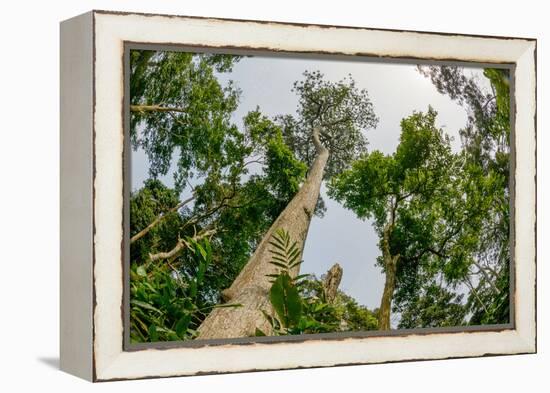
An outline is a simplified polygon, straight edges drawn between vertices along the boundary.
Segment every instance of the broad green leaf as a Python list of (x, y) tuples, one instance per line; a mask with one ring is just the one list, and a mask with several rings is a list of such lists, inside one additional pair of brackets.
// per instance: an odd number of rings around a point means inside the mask
[(195, 249), (198, 250), (203, 259), (206, 259), (207, 255), (207, 254), (206, 250), (202, 247), (200, 243), (196, 242), (198, 243), (195, 243)]
[(198, 267), (196, 280), (198, 284), (202, 283), (206, 270), (206, 263), (202, 262), (200, 262)]
[(192, 280), (194, 281), (190, 281), (189, 286), (190, 294), (191, 298), (195, 298), (197, 295), (197, 291), (198, 289), (196, 281)]
[(274, 309), (276, 312), (284, 327), (289, 327), (299, 322), (302, 310), (301, 298), (297, 289), (293, 284), (290, 276), (283, 272), (274, 282), (270, 290), (270, 300)]
[(145, 270), (144, 266), (139, 266), (136, 270), (137, 274), (142, 277), (146, 277), (147, 275), (146, 268)]
[(176, 323), (175, 330), (178, 337), (184, 338), (187, 331), (187, 329), (191, 320), (191, 314), (186, 314)]
[(151, 342), (155, 342), (158, 341), (158, 337), (157, 328), (155, 325), (150, 325), (148, 331), (149, 335), (149, 339)]
[(132, 299), (130, 303), (133, 305), (150, 310), (162, 314), (162, 311), (158, 309), (150, 304), (138, 300)]

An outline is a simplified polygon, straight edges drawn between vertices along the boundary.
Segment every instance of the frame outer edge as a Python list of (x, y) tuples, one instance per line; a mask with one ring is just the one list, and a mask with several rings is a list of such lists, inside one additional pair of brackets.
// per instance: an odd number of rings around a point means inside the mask
[(525, 286), (524, 290), (519, 292), (524, 296), (517, 299), (516, 309), (521, 312), (516, 314), (517, 329), (526, 347), (527, 353), (537, 353), (537, 347), (537, 213), (537, 80), (537, 41), (529, 43), (523, 55), (518, 59), (517, 64), (523, 67), (521, 90), (517, 89), (517, 93), (521, 95), (521, 99), (516, 101), (524, 102), (525, 111), (521, 115), (521, 119), (516, 119), (518, 131), (524, 131), (526, 135), (516, 135), (516, 145), (519, 139), (521, 144), (526, 151), (518, 160), (523, 165), (529, 165), (523, 175), (516, 172), (515, 176), (524, 184), (517, 189), (526, 192), (524, 198), (528, 199), (527, 204), (523, 210), (523, 214), (516, 212), (515, 220), (525, 224), (524, 232), (520, 231), (520, 240), (525, 250), (519, 251), (530, 256), (522, 261), (517, 258), (516, 263), (516, 271), (520, 267), (522, 276), (516, 279), (516, 286)]
[(92, 178), (93, 174), (92, 154), (93, 148), (92, 136), (93, 122), (92, 104), (93, 98), (92, 32), (93, 12), (89, 12), (60, 23), (60, 369), (66, 372), (89, 381), (93, 381), (93, 335), (92, 331), (93, 297), (92, 267), (93, 253), (93, 226), (92, 222), (93, 206)]
[[(173, 367), (172, 371), (165, 370), (160, 373), (149, 370), (148, 372), (143, 373), (137, 372), (133, 372), (128, 369), (133, 360), (137, 360), (135, 355), (124, 351), (119, 352), (112, 347), (108, 349), (108, 346), (96, 346), (97, 354), (103, 361), (98, 377), (94, 376), (94, 380), (132, 379), (137, 378), (167, 376), (173, 376), (195, 374), (203, 374), (204, 371), (176, 370)], [(520, 328), (513, 334), (508, 334), (504, 333), (503, 335), (513, 337), (513, 342), (510, 343), (512, 349), (494, 352), (493, 351), (483, 354), (473, 354), (471, 355), (458, 353), (454, 356), (450, 353), (449, 357), (462, 357), (481, 356), (504, 354), (526, 353), (530, 353), (536, 350), (536, 326), (534, 326), (534, 320), (535, 314), (529, 310), (522, 316)], [(518, 48), (519, 50), (524, 44), (525, 52), (529, 52), (532, 60), (531, 42), (527, 41), (517, 42), (522, 39), (514, 40), (503, 37), (493, 39), (501, 41), (511, 40), (511, 46), (515, 46), (515, 60), (519, 61), (520, 56), (517, 55)], [(524, 262), (529, 265), (524, 273), (529, 277), (521, 276), (525, 279), (536, 279), (536, 270), (533, 276), (531, 261)], [(115, 17), (119, 20), (126, 18), (132, 19), (133, 17), (140, 18), (144, 18), (146, 15), (140, 14), (125, 14), (123, 15), (118, 15)], [(222, 369), (218, 369), (213, 373), (236, 372), (251, 371), (253, 370), (243, 369), (236, 370), (230, 367)], [(522, 303), (524, 307), (527, 306), (531, 306), (531, 301), (536, 299), (536, 292), (528, 292), (526, 297), (527, 305)], [(111, 18), (117, 14), (115, 13), (97, 12), (98, 19)], [(144, 352), (143, 355), (146, 356), (145, 352), (149, 352), (150, 357), (159, 360), (159, 353), (155, 350), (137, 351), (139, 352)], [(417, 360), (445, 358), (447, 357), (440, 355), (432, 356), (425, 357), (418, 357), (408, 360)], [(105, 315), (99, 316), (99, 313), (94, 304), (94, 318), (97, 322), (98, 318), (105, 318)], [(105, 289), (103, 284), (96, 282), (95, 281), (94, 286)], [(318, 367), (318, 365), (304, 363), (304, 367)], [(529, 95), (532, 95), (531, 86), (525, 88)], [(531, 132), (532, 128), (529, 128), (527, 138), (528, 139), (532, 138)], [(182, 17), (182, 21), (188, 19), (192, 20), (197, 18), (187, 17)], [(533, 233), (530, 229), (528, 233), (524, 231), (523, 235), (530, 235)], [(402, 356), (400, 361), (407, 361), (407, 356)], [(297, 368), (296, 366), (284, 367), (284, 366), (279, 369), (293, 368)], [(425, 36), (435, 35), (438, 33), (425, 33)], [(98, 338), (97, 333), (99, 332), (95, 332), (94, 342)], [(165, 354), (173, 353), (173, 350), (167, 350)], [(371, 363), (370, 361), (357, 363), (362, 364)], [(268, 370), (274, 368), (259, 368), (262, 370)], [(288, 26), (288, 24), (280, 23), (277, 25)], [(97, 201), (97, 195), (94, 194), (94, 201)], [(115, 39), (122, 39), (123, 42), (125, 38), (115, 37)], [(95, 212), (95, 217), (102, 217)], [(154, 19), (152, 15), (147, 15), (147, 17)], [(535, 110), (534, 114), (536, 115), (536, 99), (535, 102)], [(166, 16), (166, 18), (179, 18), (177, 17), (172, 17)], [(463, 60), (466, 61), (477, 61), (474, 59), (470, 60)], [(380, 361), (372, 361), (372, 363), (378, 363)], [(475, 337), (481, 338), (484, 334)], [(532, 298), (533, 293), (535, 293), (535, 298)], [(527, 249), (529, 255), (531, 249)], [(112, 30), (109, 28), (105, 27), (106, 30)], [(94, 38), (94, 45), (96, 42), (96, 38)], [(199, 355), (200, 350), (195, 353)], [(108, 132), (105, 129), (102, 133)], [(530, 285), (530, 281), (525, 284)], [(113, 299), (109, 299), (109, 304)], [(194, 351), (189, 351), (190, 355)], [(536, 161), (535, 163), (535, 172), (536, 170)], [(536, 258), (536, 249), (534, 255)], [(529, 243), (528, 248), (532, 245)], [(398, 32), (394, 32), (394, 34), (398, 34)], [(466, 36), (458, 36), (462, 38)], [(536, 78), (535, 80), (535, 88), (536, 86)], [(530, 100), (528, 104), (532, 104)], [(531, 140), (527, 142), (531, 144)], [(108, 344), (107, 340), (104, 344)], [(380, 362), (388, 362), (383, 360)], [(382, 58), (385, 55), (381, 54)], [(106, 350), (107, 353), (102, 353)], [(101, 34), (106, 33), (102, 31)], [(94, 71), (94, 78), (95, 76), (95, 69)], [(94, 101), (95, 99), (95, 92), (94, 94)], [(332, 365), (339, 365), (337, 363)], [(531, 201), (530, 197), (527, 198)], [(150, 360), (154, 363), (153, 359)], [(369, 30), (367, 27), (365, 30)], [(534, 217), (536, 221), (536, 215)], [(106, 281), (112, 281), (110, 279)], [(213, 351), (215, 354), (217, 351)]]

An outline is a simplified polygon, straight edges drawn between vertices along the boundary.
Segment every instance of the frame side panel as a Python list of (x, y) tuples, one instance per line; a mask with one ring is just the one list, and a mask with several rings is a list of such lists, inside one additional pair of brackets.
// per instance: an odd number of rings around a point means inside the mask
[(93, 207), (92, 203), (93, 165), (93, 82), (93, 14), (89, 12), (61, 23), (60, 28), (60, 368), (69, 373), (88, 380), (93, 380), (92, 290), (93, 284), (92, 268), (93, 256)]

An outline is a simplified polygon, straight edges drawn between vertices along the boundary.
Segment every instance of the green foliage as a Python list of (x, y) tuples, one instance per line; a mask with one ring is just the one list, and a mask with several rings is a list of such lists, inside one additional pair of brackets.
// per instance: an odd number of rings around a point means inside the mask
[(291, 242), (289, 233), (283, 229), (279, 228), (274, 233), (269, 243), (273, 247), (269, 250), (272, 254), (272, 260), (269, 262), (277, 268), (277, 274), (270, 274), (272, 284), (269, 294), (270, 302), (278, 317), (278, 321), (282, 329), (287, 329), (299, 323), (302, 313), (302, 300), (299, 293), (299, 288), (301, 284), (300, 280), (303, 276), (294, 277), (293, 271), (296, 271), (301, 262), (300, 258), (301, 254), (301, 250), (297, 247), (297, 242)]
[(365, 130), (376, 127), (378, 121), (367, 91), (363, 89), (358, 89), (351, 75), (337, 83), (324, 80), (323, 74), (318, 71), (311, 72), (305, 71), (303, 80), (294, 83), (293, 91), (298, 95), (299, 103), (296, 118), (290, 115), (280, 116), (276, 119), (282, 128), (285, 142), (301, 161), (305, 162), (309, 168), (316, 156), (312, 132), (314, 126), (320, 126), (322, 130), (320, 137), (321, 142), (331, 153), (323, 176), (327, 179), (339, 173), (361, 154), (366, 151), (367, 142), (363, 134)]
[(207, 241), (198, 242), (188, 239), (190, 244), (189, 255), (197, 261), (197, 269), (194, 275), (187, 277), (167, 266), (160, 268), (156, 266), (131, 264), (130, 277), (130, 310), (131, 338), (132, 342), (146, 342), (184, 340), (193, 339), (196, 335), (196, 328), (202, 319), (204, 312), (212, 307), (207, 305), (201, 305), (198, 298), (198, 293), (205, 280), (205, 272), (212, 259), (212, 249)]
[[(275, 197), (286, 204), (298, 191), (301, 183), (305, 178), (307, 170), (307, 165), (295, 157), (293, 152), (285, 142), (282, 133), (281, 127), (262, 114), (258, 108), (248, 113), (243, 120), (245, 128), (244, 137), (244, 142), (247, 147), (247, 152), (250, 158), (248, 162), (257, 165), (263, 165), (263, 181), (265, 185)], [(244, 169), (244, 173), (248, 173), (248, 169)]]
[[(425, 113), (415, 113), (402, 121), (399, 146), (392, 156), (376, 151), (368, 152), (364, 131), (378, 124), (367, 91), (358, 89), (351, 75), (338, 82), (327, 82), (320, 72), (304, 72), (304, 78), (293, 85), (299, 101), (296, 116), (265, 117), (258, 108), (244, 117), (241, 131), (230, 121), (239, 102), (240, 91), (231, 81), (222, 86), (217, 77), (231, 71), (239, 56), (134, 50), (130, 53), (131, 139), (133, 149), (143, 149), (149, 159), (150, 177), (130, 198), (131, 237), (162, 217), (144, 236), (131, 244), (131, 337), (133, 341), (183, 340), (193, 338), (195, 331), (211, 308), (219, 304), (221, 291), (231, 285), (272, 223), (298, 191), (316, 155), (312, 133), (313, 127), (321, 127), (320, 141), (331, 152), (324, 176), (330, 183), (328, 192), (360, 217), (372, 219), (382, 241), (384, 231), (390, 227), (389, 246), (392, 255), (399, 255), (394, 305), (404, 327), (445, 326), (461, 323), (504, 323), (509, 319), (509, 159), (510, 99), (508, 70), (485, 69), (492, 91), (487, 93), (458, 67), (421, 67), (421, 71), (433, 81), (437, 89), (467, 108), (468, 123), (461, 133), (463, 152), (453, 155), (448, 137), (435, 126), (436, 114), (431, 108)], [(269, 295), (274, 315), (266, 315), (277, 335), (377, 329), (376, 314), (340, 291), (332, 303), (325, 300), (322, 281), (310, 276), (294, 276), (299, 269), (301, 252), (285, 231), (276, 231), (271, 239), (272, 263), (277, 269)], [(151, 262), (151, 255), (168, 251), (183, 241), (187, 245), (170, 258)], [(168, 188), (156, 178), (174, 172), (175, 188)], [(194, 241), (194, 236), (212, 228), (216, 230), (206, 240)], [(474, 288), (464, 298), (457, 294), (465, 285)], [(323, 214), (323, 200), (319, 197), (316, 214)], [(180, 201), (192, 197), (193, 201), (175, 210)], [(476, 274), (475, 287), (466, 280)]]
[[(177, 156), (174, 176), (178, 190), (182, 189), (188, 179), (193, 175), (192, 169), (204, 176), (223, 167), (238, 165), (240, 159), (234, 156), (242, 136), (230, 121), (231, 114), (238, 106), (239, 92), (230, 82), (226, 87), (222, 87), (216, 78), (216, 72), (228, 72), (239, 58), (235, 56), (223, 55), (196, 54), (184, 52), (155, 51), (132, 50), (130, 57), (131, 79), (130, 85), (131, 117), (131, 138), (134, 148), (140, 147), (146, 152), (150, 162), (149, 171), (152, 177), (167, 174), (172, 164), (173, 157)], [(144, 106), (158, 106), (178, 109), (170, 111), (161, 111), (139, 110)]]
[[(357, 301), (340, 290), (332, 303), (328, 303), (324, 297), (322, 279), (318, 280), (313, 275), (302, 279), (298, 287), (301, 301), (301, 310), (300, 319), (286, 326), (277, 318), (265, 312), (265, 316), (272, 326), (275, 335), (288, 335), (311, 334), (354, 331), (378, 330), (378, 321), (376, 313), (357, 303)], [(266, 335), (258, 330), (256, 335)]]
[(422, 229), (427, 229), (420, 220), (433, 220), (425, 213), (434, 213), (430, 209), (437, 197), (446, 198), (452, 177), (456, 177), (458, 169), (456, 160), (451, 153), (449, 138), (435, 126), (436, 113), (431, 107), (426, 114), (415, 113), (401, 122), (402, 131), (399, 144), (394, 155), (385, 155), (378, 150), (363, 154), (361, 158), (353, 162), (350, 169), (333, 178), (329, 184), (328, 191), (330, 196), (343, 203), (345, 207), (352, 210), (361, 218), (374, 218), (377, 230), (381, 233), (388, 222), (397, 227), (401, 216), (407, 221), (407, 233), (416, 228), (419, 232), (416, 241), (421, 241), (421, 237), (426, 235)]
[[(391, 256), (399, 255), (397, 267), (397, 281), (394, 297), (394, 310), (406, 317), (402, 326), (432, 326), (446, 324), (443, 316), (447, 315), (452, 323), (458, 323), (460, 315), (464, 315), (463, 304), (456, 303), (462, 310), (451, 312), (450, 300), (444, 296), (455, 296), (442, 290), (435, 299), (434, 289), (422, 295), (434, 276), (440, 275), (444, 284), (452, 288), (467, 282), (478, 255), (480, 239), (487, 214), (498, 200), (494, 198), (502, 188), (501, 176), (493, 172), (485, 175), (479, 166), (468, 163), (465, 153), (453, 154), (450, 147), (450, 140), (435, 125), (436, 113), (431, 108), (426, 114), (416, 113), (402, 121), (400, 142), (394, 155), (385, 155), (377, 151), (369, 153), (353, 163), (351, 169), (332, 179), (329, 185), (329, 193), (362, 218), (372, 218), (380, 237), (380, 247), (385, 254), (383, 239), (387, 234)], [(385, 269), (385, 265), (381, 256), (377, 262)], [(426, 306), (433, 302), (437, 312)], [(454, 320), (450, 315), (458, 315)]]
[(339, 328), (343, 331), (361, 331), (378, 330), (378, 319), (377, 310), (370, 310), (366, 307), (360, 304), (352, 297), (340, 291), (337, 296), (335, 304), (337, 305), (337, 309), (342, 316), (341, 318), (342, 322)]
[(288, 273), (285, 272), (280, 274), (273, 282), (269, 294), (271, 303), (283, 328), (287, 328), (299, 323), (302, 311), (302, 302), (297, 287)]
[[(271, 279), (270, 301), (276, 315), (271, 315), (264, 310), (264, 315), (269, 322), (276, 335), (289, 335), (323, 333), (352, 330), (373, 330), (377, 328), (377, 319), (366, 307), (358, 305), (354, 299), (340, 291), (334, 301), (329, 304), (325, 298), (322, 281), (308, 275), (300, 275), (294, 276), (301, 262), (299, 258), (301, 252), (284, 229), (277, 229), (273, 235), (271, 241), (272, 264), (277, 268), (277, 273), (269, 275)], [(261, 336), (266, 334), (257, 328), (256, 335)]]
[(455, 66), (423, 66), (419, 68), (420, 72), (431, 80), (440, 93), (445, 94), (466, 108), (468, 115), (468, 123), (460, 132), (463, 144), (463, 149), (467, 152), (468, 159), (480, 166), (486, 171), (491, 169), (504, 174), (508, 177), (509, 171), (510, 125), (510, 79), (509, 70), (488, 68), (484, 70), (485, 77), (489, 80), (491, 87), (491, 92), (484, 91), (475, 77), (467, 76), (463, 68)]
[[(130, 238), (145, 228), (159, 216), (167, 212), (180, 202), (179, 197), (176, 191), (165, 186), (160, 180), (153, 179), (149, 179), (144, 182), (144, 186), (140, 189), (132, 194), (130, 198)], [(178, 212), (169, 213), (166, 217), (139, 241), (133, 244), (130, 249), (131, 253), (131, 260), (138, 261), (147, 261), (149, 254), (170, 249), (177, 242), (178, 236), (190, 235), (190, 232), (182, 233), (178, 230), (183, 226), (184, 218), (189, 215), (189, 209), (184, 207)]]
[(472, 201), (485, 201), (476, 223), (481, 230), (476, 233), (477, 241), (470, 241), (470, 249), (477, 264), (473, 270), (479, 281), (468, 297), (467, 306), (471, 315), (471, 323), (505, 323), (509, 321), (509, 304), (510, 224), (509, 193), (510, 177), (510, 74), (509, 70), (486, 68), (483, 75), (490, 81), (490, 91), (485, 91), (474, 77), (467, 76), (460, 67), (421, 67), (421, 72), (432, 80), (437, 89), (464, 106), (468, 114), (468, 124), (460, 131), (463, 147), (464, 157), (468, 164), (466, 175), (471, 177), (472, 183), (464, 190)]
[(404, 328), (408, 329), (417, 328), (425, 328), (446, 327), (461, 326), (466, 324), (467, 309), (463, 304), (462, 300), (464, 295), (458, 295), (441, 287), (435, 283), (424, 285), (420, 293), (410, 300), (405, 304), (400, 304), (396, 311), (400, 312), (400, 320), (397, 328)]
[(279, 268), (281, 273), (289, 274), (291, 270), (299, 266), (301, 262), (300, 257), (301, 251), (297, 246), (296, 242), (291, 243), (290, 234), (285, 230), (280, 228), (275, 231), (269, 244), (273, 247), (270, 251), (272, 254), (272, 259), (270, 263)]
[(287, 200), (298, 192), (300, 187), (300, 183), (305, 177), (307, 169), (306, 165), (302, 162), (296, 159), (290, 149), (284, 142), (280, 129), (268, 142), (266, 150), (266, 181), (270, 184), (275, 195), (282, 200)]
[(468, 297), (466, 306), (468, 310), (472, 315), (469, 321), (470, 325), (497, 324), (501, 324), (510, 322), (510, 292), (509, 261), (505, 261), (500, 271), (495, 270), (481, 276), (480, 281), (475, 289), (476, 293)]
[(324, 279), (324, 275), (319, 279), (313, 276), (309, 276), (301, 286), (301, 293), (303, 297), (305, 305), (305, 320), (298, 330), (298, 334), (305, 333), (321, 333), (351, 331), (365, 331), (378, 329), (378, 324), (377, 313), (360, 304), (352, 297), (339, 290), (333, 301), (329, 303), (325, 297), (325, 293), (323, 285)]
[[(141, 231), (159, 217), (164, 218), (144, 236), (131, 245), (131, 262), (137, 266), (144, 266), (151, 270), (149, 276), (155, 280), (155, 285), (174, 285), (174, 279), (166, 269), (167, 264), (173, 265), (179, 277), (190, 279), (195, 276), (201, 266), (189, 252), (182, 251), (169, 261), (161, 260), (152, 265), (149, 261), (150, 254), (171, 250), (180, 239), (189, 239), (202, 230), (214, 227), (219, 230), (209, 238), (212, 249), (212, 261), (204, 268), (204, 278), (195, 297), (185, 304), (208, 310), (220, 301), (222, 290), (229, 287), (244, 265), (271, 224), (297, 191), (305, 176), (306, 166), (296, 159), (282, 141), (280, 129), (264, 118), (264, 126), (271, 127), (274, 131), (271, 138), (258, 139), (255, 146), (243, 144), (239, 151), (253, 161), (256, 156), (262, 171), (249, 175), (244, 161), (234, 172), (227, 171), (211, 172), (209, 177), (195, 187), (193, 202), (175, 211), (168, 212), (181, 201), (177, 190), (168, 188), (158, 180), (153, 179), (147, 180), (142, 188), (132, 194), (130, 200), (131, 236)], [(154, 336), (161, 340), (177, 338), (169, 332), (175, 329), (174, 321), (180, 316), (174, 307), (167, 309), (166, 315), (155, 320)], [(191, 330), (199, 325), (205, 315), (197, 313), (191, 323)], [(170, 293), (181, 299), (185, 298), (180, 287), (173, 287)], [(147, 340), (151, 338), (147, 331), (142, 333)], [(132, 331), (141, 325), (136, 322), (132, 327)], [(135, 332), (133, 340), (145, 339), (137, 336)], [(141, 300), (147, 303), (154, 300)]]

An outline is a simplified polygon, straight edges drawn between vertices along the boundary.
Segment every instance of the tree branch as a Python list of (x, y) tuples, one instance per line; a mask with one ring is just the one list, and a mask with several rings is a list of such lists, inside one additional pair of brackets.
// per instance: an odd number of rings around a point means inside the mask
[(333, 127), (338, 125), (347, 123), (351, 121), (353, 119), (349, 116), (348, 116), (341, 118), (328, 123), (324, 123), (323, 125), (328, 128)]
[(145, 113), (146, 112), (173, 112), (186, 113), (187, 111), (186, 109), (177, 107), (166, 107), (158, 105), (131, 105), (129, 109), (133, 112)]
[[(185, 248), (189, 248), (189, 242), (184, 239), (179, 239), (175, 247), (171, 250), (167, 252), (162, 252), (154, 254), (150, 254), (150, 261), (153, 262), (157, 260), (170, 258), (176, 255)], [(194, 241), (198, 241), (211, 236), (217, 232), (216, 228), (208, 230), (204, 230), (190, 239)]]
[(160, 215), (146, 227), (142, 230), (133, 236), (132, 236), (130, 240), (130, 245), (144, 236), (153, 228), (163, 220), (168, 215), (178, 210), (185, 205), (195, 199), (195, 194), (189, 198), (179, 203), (175, 206), (164, 213)]
[(193, 225), (204, 219), (209, 217), (221, 209), (225, 207), (232, 207), (228, 204), (226, 202), (232, 199), (236, 194), (236, 186), (233, 182), (231, 194), (223, 197), (218, 205), (199, 216), (191, 219), (185, 223), (181, 229), (182, 230), (186, 228), (191, 225)]
[(242, 166), (243, 168), (251, 164), (256, 163), (263, 165), (265, 165), (265, 161), (261, 159), (254, 159), (256, 160), (252, 160), (245, 162), (244, 163)]
[(314, 126), (312, 131), (313, 141), (317, 154), (320, 154), (328, 150), (327, 148), (323, 146), (319, 138), (319, 137), (321, 130), (319, 126)]
[(488, 315), (488, 310), (486, 306), (479, 296), (476, 290), (470, 280), (468, 276), (467, 275), (465, 279), (463, 282), (469, 287), (477, 301), (482, 307)]
[(491, 288), (498, 294), (500, 294), (500, 291), (496, 286), (489, 276), (487, 272), (484, 267), (483, 267), (478, 263), (474, 260), (473, 263), (479, 270), (482, 274)]
[(444, 259), (449, 257), (449, 255), (444, 254), (442, 251), (433, 249), (434, 248), (427, 248), (426, 251), (438, 256), (441, 258), (445, 258)]

